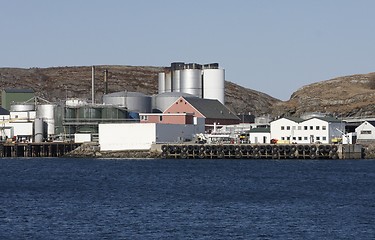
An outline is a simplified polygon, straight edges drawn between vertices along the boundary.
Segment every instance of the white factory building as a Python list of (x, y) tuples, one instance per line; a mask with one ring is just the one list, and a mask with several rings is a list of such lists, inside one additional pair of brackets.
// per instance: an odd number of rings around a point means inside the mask
[(150, 149), (153, 143), (183, 143), (181, 142), (192, 140), (195, 134), (200, 133), (204, 131), (204, 121), (196, 124), (170, 124), (148, 123), (129, 123), (107, 124), (99, 124), (99, 142), (101, 151), (139, 150), (146, 150)]
[(333, 143), (342, 138), (342, 136), (345, 130), (345, 123), (335, 118), (329, 117), (315, 117), (308, 119), (299, 118), (295, 117), (284, 117), (273, 121), (270, 123), (271, 129), (271, 139), (276, 139), (280, 143), (299, 143), (297, 144), (312, 143), (319, 142), (324, 144)]

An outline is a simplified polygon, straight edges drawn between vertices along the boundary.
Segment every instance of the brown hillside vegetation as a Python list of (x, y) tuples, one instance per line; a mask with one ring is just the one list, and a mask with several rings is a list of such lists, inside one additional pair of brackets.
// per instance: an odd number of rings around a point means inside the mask
[(291, 99), (285, 102), (281, 102), (275, 105), (273, 113), (276, 115), (299, 116), (306, 112), (320, 112), (329, 113), (339, 117), (360, 116), (369, 116), (375, 114), (375, 73), (371, 73), (367, 74), (360, 74), (349, 76), (340, 77), (316, 83), (302, 87), (292, 94)]
[[(38, 96), (53, 102), (69, 98), (80, 98), (91, 99), (91, 67), (87, 66), (81, 67), (62, 67), (40, 68), (23, 69), (17, 68), (0, 68), (0, 85), (1, 89), (10, 88), (29, 88), (34, 90)], [(109, 73), (108, 80), (109, 92), (128, 91), (132, 91), (141, 92), (148, 95), (157, 94), (158, 73), (163, 71), (163, 67), (137, 66), (96, 66), (95, 73), (95, 97), (99, 103), (104, 91), (104, 70), (108, 69)], [(225, 93), (227, 106), (238, 113), (251, 113), (257, 115), (267, 114), (272, 112), (272, 106), (280, 101), (266, 94), (245, 88), (230, 82), (225, 83), (226, 88)]]
[[(283, 102), (268, 95), (257, 91), (245, 88), (226, 80), (225, 89), (226, 105), (237, 113), (251, 113), (258, 116), (268, 114), (272, 116), (298, 116), (307, 112), (325, 112), (339, 117), (354, 116), (364, 116), (375, 115), (375, 73), (339, 77), (329, 80), (318, 82), (302, 87), (292, 94), (290, 100)], [(53, 102), (69, 97), (91, 99), (91, 67), (86, 65), (81, 67), (60, 67), (24, 69), (16, 68), (0, 68), (0, 88), (30, 88), (35, 91), (36, 95)], [(104, 70), (108, 69), (109, 92), (126, 91), (135, 91), (150, 95), (157, 94), (158, 73), (164, 70), (164, 67), (136, 66), (96, 66), (96, 73), (95, 96), (99, 104), (104, 91)]]

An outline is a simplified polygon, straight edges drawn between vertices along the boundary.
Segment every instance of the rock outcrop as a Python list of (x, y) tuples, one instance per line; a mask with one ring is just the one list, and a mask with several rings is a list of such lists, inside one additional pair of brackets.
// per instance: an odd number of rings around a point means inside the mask
[[(16, 68), (0, 68), (0, 85), (2, 89), (9, 88), (29, 88), (34, 90), (38, 96), (53, 102), (69, 98), (91, 98), (91, 85), (92, 79), (91, 72), (91, 67), (87, 66), (81, 67), (63, 67), (41, 68), (22, 69)], [(157, 94), (158, 73), (163, 71), (165, 67), (135, 66), (95, 66), (95, 77), (96, 81), (95, 86), (95, 97), (99, 103), (104, 91), (104, 70), (107, 69), (109, 73), (108, 82), (109, 92), (128, 91), (140, 92), (148, 95)], [(237, 113), (251, 113), (257, 115), (270, 114), (272, 106), (281, 101), (266, 94), (242, 87), (229, 81), (225, 83), (226, 89), (225, 91), (227, 106)]]

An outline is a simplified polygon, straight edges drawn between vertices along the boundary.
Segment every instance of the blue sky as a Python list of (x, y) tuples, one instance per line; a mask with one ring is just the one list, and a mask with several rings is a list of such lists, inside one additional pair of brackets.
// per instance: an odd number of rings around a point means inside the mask
[(0, 0), (0, 67), (25, 67), (79, 66), (98, 65), (169, 66), (171, 62), (177, 61), (203, 63), (218, 62), (226, 71), (226, 80), (233, 82), (245, 87), (260, 91), (282, 100), (287, 100), (293, 92), (304, 85), (340, 76), (362, 73), (375, 72), (375, 0), (312, 0), (308, 1), (294, 0), (234, 0), (230, 1), (214, 0), (189, 1), (167, 0), (117, 0), (66, 0), (62, 1), (42, 0)]

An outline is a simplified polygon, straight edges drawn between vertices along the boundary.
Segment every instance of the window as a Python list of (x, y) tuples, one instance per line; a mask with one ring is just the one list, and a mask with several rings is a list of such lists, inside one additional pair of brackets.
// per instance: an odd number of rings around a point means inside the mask
[(373, 132), (370, 130), (363, 130), (362, 129), (361, 134), (370, 134)]
[(283, 126), (281, 126), (281, 130), (284, 130), (286, 128)]
[(159, 116), (159, 120), (160, 122), (163, 121), (163, 116)]
[(320, 137), (317, 136), (316, 139), (318, 142), (320, 139)]
[(310, 130), (313, 130), (313, 126), (310, 126)]
[(290, 126), (287, 126), (287, 130), (290, 130)]
[(298, 137), (298, 140), (301, 141), (302, 139), (302, 137)]
[(291, 138), (294, 140), (296, 140), (296, 137)]
[(325, 136), (321, 138), (323, 139), (321, 140), (326, 141), (327, 138)]
[(308, 127), (306, 126), (304, 126), (304, 130), (308, 130)]
[(308, 137), (304, 137), (304, 140), (308, 140)]
[(298, 126), (298, 130), (301, 130), (303, 128), (300, 126)]
[(295, 130), (296, 128), (296, 126), (292, 126), (292, 130)]
[(148, 116), (142, 115), (141, 118), (141, 120), (143, 120), (147, 121), (148, 120)]
[(281, 140), (285, 140), (285, 138), (283, 137), (281, 137)]
[(322, 130), (326, 130), (326, 126), (322, 126)]
[(287, 140), (290, 140), (290, 137), (287, 137)]
[(316, 126), (316, 130), (320, 130), (320, 127), (318, 126)]

